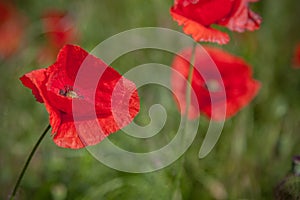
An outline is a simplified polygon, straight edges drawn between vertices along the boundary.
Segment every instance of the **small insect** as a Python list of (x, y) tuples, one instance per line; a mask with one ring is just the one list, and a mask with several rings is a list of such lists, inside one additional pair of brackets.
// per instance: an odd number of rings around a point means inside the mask
[(73, 98), (81, 98), (83, 97), (79, 95), (74, 91), (72, 86), (66, 85), (68, 86), (64, 86), (64, 89), (60, 89), (59, 94), (66, 97)]

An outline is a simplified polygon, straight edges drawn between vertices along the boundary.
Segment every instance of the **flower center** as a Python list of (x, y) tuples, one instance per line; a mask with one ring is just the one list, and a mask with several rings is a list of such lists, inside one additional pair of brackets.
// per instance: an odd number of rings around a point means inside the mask
[(200, 1), (198, 0), (191, 0), (189, 1), (193, 4), (196, 4)]
[(71, 86), (65, 86), (63, 90), (62, 88), (59, 92), (59, 94), (65, 97), (68, 97), (73, 99), (74, 98), (80, 98), (80, 96), (75, 92)]
[(218, 81), (214, 80), (210, 80), (206, 82), (205, 87), (206, 89), (212, 92), (216, 92), (220, 89), (220, 85), (219, 85)]
[(184, 8), (185, 7), (191, 4), (196, 4), (200, 1), (198, 0), (185, 0), (185, 2), (184, 0), (182, 4)]

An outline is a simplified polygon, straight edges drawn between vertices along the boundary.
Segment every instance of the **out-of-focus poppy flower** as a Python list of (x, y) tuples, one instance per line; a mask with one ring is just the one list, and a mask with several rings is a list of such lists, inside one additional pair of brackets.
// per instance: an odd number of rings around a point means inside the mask
[(45, 12), (42, 17), (43, 30), (46, 40), (46, 45), (39, 51), (38, 59), (41, 63), (54, 60), (56, 56), (58, 51), (66, 44), (73, 43), (79, 40), (79, 35), (77, 30), (75, 22), (71, 15), (68, 12), (56, 10), (49, 10)]
[(300, 44), (298, 44), (295, 49), (294, 53), (293, 62), (293, 66), (296, 68), (300, 68)]
[(24, 30), (25, 22), (24, 17), (12, 4), (2, 1), (0, 1), (0, 57), (7, 57), (11, 55), (17, 51), (21, 44), (23, 35), (24, 35)]
[[(107, 66), (103, 61), (89, 54), (78, 46), (66, 45), (59, 52), (56, 62), (47, 68), (33, 71), (24, 75), (20, 79), (26, 87), (30, 88), (37, 101), (44, 104), (50, 116), (50, 124), (52, 128), (53, 140), (58, 146), (75, 149), (96, 144), (102, 140), (111, 133), (115, 132), (130, 123), (137, 114), (139, 110), (139, 99), (135, 84), (123, 77), (112, 68)], [(83, 84), (75, 85), (77, 79), (77, 75), (82, 66), (89, 71), (89, 77), (83, 77)], [(93, 74), (101, 71), (104, 73), (98, 78), (95, 91), (92, 90), (93, 86), (90, 80)], [(113, 112), (113, 106), (117, 107), (117, 117)], [(74, 112), (74, 105), (78, 108)], [(114, 95), (118, 99), (113, 99)], [(126, 96), (128, 101), (124, 100)]]
[(61, 11), (55, 10), (49, 10), (43, 14), (42, 21), (43, 21), (44, 31), (50, 44), (54, 46), (59, 49), (64, 45), (68, 43), (72, 43), (78, 39), (78, 37), (75, 25), (74, 20), (69, 13)]
[(258, 29), (260, 26), (261, 21), (261, 17), (249, 9), (248, 2), (254, 2), (258, 0), (188, 0), (176, 0), (172, 8), (171, 6), (170, 12), (173, 18), (173, 19), (177, 21), (179, 25), (183, 25), (183, 29), (185, 33), (191, 35), (196, 41), (211, 42), (215, 42), (221, 44), (225, 44), (230, 40), (228, 34), (220, 31), (211, 27), (213, 24), (224, 26), (233, 31), (242, 32), (246, 30), (252, 31)]
[[(216, 48), (210, 47), (204, 47), (205, 51), (198, 47), (195, 51), (195, 62), (191, 85), (196, 95), (191, 97), (191, 99), (188, 117), (191, 119), (198, 117), (201, 111), (213, 120), (223, 120), (224, 118), (228, 118), (234, 115), (251, 101), (256, 95), (260, 87), (260, 83), (252, 78), (252, 72), (250, 66), (244, 61), (242, 59)], [(180, 106), (181, 113), (185, 113), (186, 101), (186, 88), (187, 80), (181, 79), (181, 75), (187, 79), (189, 71), (190, 65), (188, 61), (191, 58), (192, 50), (187, 48), (176, 56), (172, 64), (174, 71), (171, 78), (172, 88), (177, 101)]]

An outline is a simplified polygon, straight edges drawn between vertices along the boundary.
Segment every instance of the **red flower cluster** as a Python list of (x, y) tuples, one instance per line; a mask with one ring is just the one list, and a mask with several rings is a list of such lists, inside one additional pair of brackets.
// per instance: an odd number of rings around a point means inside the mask
[(54, 60), (57, 53), (65, 44), (72, 43), (78, 40), (79, 37), (76, 28), (74, 20), (70, 15), (70, 14), (64, 11), (54, 10), (48, 10), (43, 14), (42, 18), (43, 26), (43, 30), (45, 34), (47, 43), (42, 49), (40, 52), (39, 56), (39, 60), (43, 62), (44, 61), (52, 61)]
[[(188, 115), (191, 119), (198, 117), (201, 111), (213, 120), (221, 120), (225, 117), (227, 118), (232, 116), (249, 103), (256, 95), (260, 87), (260, 83), (253, 79), (251, 69), (249, 65), (241, 59), (219, 49), (210, 47), (205, 47), (205, 49), (211, 58), (213, 60), (208, 59), (207, 53), (200, 48), (196, 48), (195, 55), (195, 66), (192, 78), (192, 88), (196, 95), (195, 99), (191, 95), (191, 103)], [(184, 106), (180, 108), (182, 114), (185, 113), (186, 99), (186, 88), (187, 80), (182, 79), (181, 75), (187, 79), (189, 71), (192, 49), (186, 49), (176, 56), (171, 66), (176, 70), (172, 75), (172, 87), (174, 94), (177, 98), (178, 104)], [(212, 66), (212, 60), (217, 68), (214, 72), (214, 66)], [(224, 106), (226, 106), (226, 113), (222, 113), (224, 110)]]
[[(139, 111), (139, 98), (134, 83), (124, 78), (112, 68), (107, 66), (103, 61), (89, 54), (78, 46), (66, 45), (60, 51), (56, 62), (52, 65), (45, 69), (36, 70), (26, 74), (20, 78), (22, 82), (26, 87), (30, 88), (37, 101), (44, 104), (50, 116), (50, 125), (52, 126), (53, 140), (59, 146), (74, 149), (96, 144), (110, 134), (129, 124)], [(74, 87), (74, 83), (78, 72), (83, 63), (87, 66), (90, 73), (98, 71), (104, 71), (98, 83), (95, 95), (91, 90), (91, 86), (89, 80), (90, 77), (84, 77), (85, 84)], [(119, 101), (113, 105), (123, 109), (119, 110), (117, 117), (124, 119), (120, 124), (120, 120), (116, 120), (112, 110), (112, 98), (114, 93), (116, 93)], [(126, 103), (121, 99), (129, 96), (129, 103), (126, 104), (126, 108), (122, 105)], [(74, 105), (77, 105), (76, 113), (73, 112)], [(78, 109), (78, 106), (82, 106), (82, 109)], [(127, 112), (130, 116), (124, 116)], [(97, 113), (93, 115), (93, 110)], [(73, 119), (76, 114), (76, 120)]]
[(11, 55), (15, 52), (17, 51), (21, 44), (23, 35), (24, 35), (24, 29), (25, 23), (24, 18), (17, 10), (13, 5), (3, 1), (0, 1), (0, 57), (6, 57)]
[(246, 30), (252, 31), (258, 29), (260, 26), (261, 21), (261, 17), (249, 9), (248, 2), (254, 2), (258, 0), (175, 0), (175, 4), (170, 10), (173, 19), (177, 21), (179, 25), (183, 25), (183, 29), (185, 33), (191, 35), (196, 41), (200, 41), (215, 42), (221, 44), (226, 44), (229, 40), (229, 36), (225, 33), (211, 27), (213, 24), (224, 26), (233, 31), (242, 32)]

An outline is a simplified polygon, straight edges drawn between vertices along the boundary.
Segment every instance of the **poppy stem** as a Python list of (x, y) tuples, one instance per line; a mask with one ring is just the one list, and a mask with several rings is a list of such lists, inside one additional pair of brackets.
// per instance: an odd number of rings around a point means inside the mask
[[(191, 101), (192, 83), (193, 73), (194, 73), (195, 55), (197, 43), (195, 42), (194, 42), (191, 55), (190, 61), (190, 65), (189, 70), (187, 82), (188, 80), (188, 82), (186, 86), (186, 103), (185, 112), (183, 116), (183, 121), (184, 125), (183, 130), (185, 134), (186, 131), (187, 123), (189, 112), (190, 105)], [(180, 182), (182, 175), (184, 171), (184, 166), (183, 168), (184, 162), (184, 154), (180, 159), (180, 163), (177, 175), (175, 181), (175, 186), (176, 188), (173, 194), (172, 200), (173, 199), (182, 199), (182, 196), (180, 190)]]
[[(188, 77), (188, 81), (186, 95), (186, 111), (184, 116), (186, 121), (188, 119), (189, 111), (191, 100), (192, 83), (192, 80), (194, 72), (195, 56), (196, 48), (197, 44), (196, 41), (193, 45), (190, 61), (190, 64)], [(191, 85), (188, 85), (189, 84)], [(186, 126), (186, 123), (185, 124)]]
[(16, 194), (18, 188), (23, 177), (30, 162), (39, 145), (43, 139), (44, 137), (51, 127), (52, 126), (48, 125), (36, 143), (27, 159), (25, 164), (20, 174), (16, 183), (13, 191), (10, 197), (10, 200), (13, 200)]

